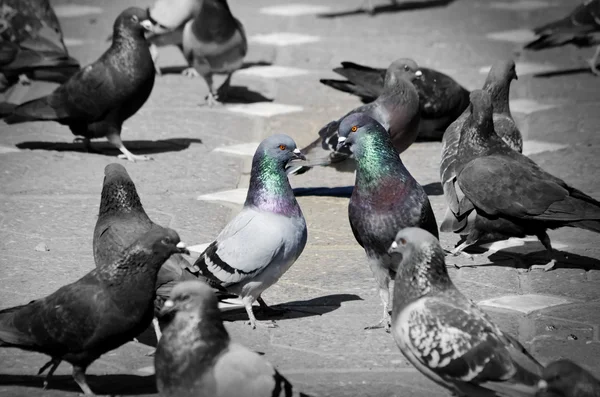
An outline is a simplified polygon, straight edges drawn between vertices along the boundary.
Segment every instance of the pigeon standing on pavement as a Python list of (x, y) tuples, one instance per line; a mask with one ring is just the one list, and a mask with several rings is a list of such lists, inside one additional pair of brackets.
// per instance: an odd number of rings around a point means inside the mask
[(305, 394), (294, 392), (292, 385), (271, 364), (258, 354), (241, 345), (232, 342), (221, 318), (217, 300), (210, 287), (200, 281), (187, 281), (176, 285), (162, 312), (166, 322), (164, 337), (160, 340), (155, 357), (155, 368), (158, 392), (161, 397), (201, 396), (222, 397), (283, 397), (301, 396)]
[[(411, 80), (419, 95), (420, 118), (419, 129), (417, 140), (441, 140), (445, 130), (453, 121), (457, 119), (468, 106), (469, 102), (469, 91), (463, 87), (450, 77), (433, 69), (421, 68), (422, 76), (418, 79)], [(366, 103), (374, 100), (383, 92), (386, 69), (373, 68), (350, 62), (341, 62), (342, 67), (336, 68), (333, 71), (343, 76), (348, 80), (320, 79), (321, 83), (341, 91), (350, 93), (360, 97)]]
[[(496, 223), (501, 230), (503, 220), (484, 219), (480, 217), (473, 211), (470, 216), (459, 216), (459, 204), (464, 196), (456, 181), (457, 169), (456, 169), (460, 138), (463, 131), (465, 122), (469, 116), (471, 111), (468, 107), (461, 116), (449, 126), (444, 135), (442, 142), (442, 154), (440, 166), (440, 172), (445, 198), (448, 206), (440, 231), (457, 233), (463, 236), (467, 236), (483, 222), (487, 224)], [(521, 134), (510, 112), (509, 103), (509, 94), (511, 81), (517, 78), (514, 61), (499, 61), (494, 64), (487, 77), (483, 89), (491, 95), (492, 102), (494, 130), (496, 134), (502, 138), (506, 144), (516, 151), (522, 152), (523, 143)], [(489, 231), (468, 244), (506, 239), (504, 234)]]
[(46, 298), (35, 300), (25, 305), (0, 310), (0, 347), (13, 347), (49, 355), (52, 359), (40, 369), (39, 374), (50, 368), (44, 383), (44, 387), (63, 359), (73, 365), (73, 378), (87, 396), (93, 394), (86, 382), (85, 369), (103, 354), (129, 342), (148, 327), (152, 319), (154, 310), (155, 285), (159, 268), (174, 253), (189, 253), (173, 229), (156, 228), (143, 235), (127, 248), (114, 262), (93, 270), (74, 283), (62, 287)]
[(596, 397), (600, 396), (600, 381), (587, 371), (568, 359), (561, 359), (547, 365), (543, 372), (542, 380), (538, 384), (539, 390), (535, 397)]
[(309, 165), (291, 167), (287, 170), (288, 174), (301, 174), (307, 171), (313, 166), (333, 166), (339, 171), (354, 172), (355, 168), (354, 162), (350, 160), (351, 154), (337, 149), (338, 136), (338, 128), (342, 119), (350, 114), (363, 113), (374, 119), (388, 131), (395, 148), (400, 153), (407, 149), (416, 139), (420, 120), (419, 101), (419, 96), (413, 82), (422, 77), (422, 73), (417, 64), (412, 59), (398, 59), (391, 64), (386, 73), (384, 85), (384, 89), (374, 102), (357, 107), (338, 120), (330, 122), (319, 131), (319, 137), (313, 142), (301, 151), (307, 155)]
[(270, 136), (261, 142), (253, 157), (249, 189), (242, 211), (236, 215), (199, 257), (194, 265), (204, 277), (208, 279), (211, 286), (222, 288), (241, 297), (249, 317), (249, 323), (254, 329), (257, 324), (275, 326), (271, 323), (263, 324), (255, 319), (252, 305), (256, 300), (266, 310), (270, 309), (261, 297), (261, 293), (275, 283), (285, 273), (301, 254), (305, 246), (307, 238), (307, 229), (305, 220), (286, 175), (285, 168), (290, 160), (304, 158), (293, 139), (286, 135), (280, 134)]
[(547, 230), (562, 227), (576, 227), (600, 233), (600, 202), (570, 186), (560, 179), (546, 172), (526, 156), (512, 149), (495, 133), (492, 118), (492, 103), (488, 92), (476, 89), (471, 95), (471, 111), (465, 122), (461, 132), (458, 152), (456, 160), (456, 181), (464, 196), (458, 204), (457, 220), (476, 214), (473, 227), (464, 243), (456, 249), (459, 251), (479, 240), (488, 233), (499, 234), (505, 238), (536, 235), (553, 259), (546, 265), (542, 267), (549, 271), (556, 263)]
[(573, 44), (579, 47), (586, 47), (597, 45), (594, 55), (588, 62), (590, 68), (593, 74), (600, 75), (597, 65), (600, 54), (600, 43), (599, 39), (600, 35), (600, 0), (585, 0), (582, 4), (578, 5), (570, 14), (563, 18), (549, 23), (534, 29), (534, 33), (539, 36), (537, 39), (525, 45), (524, 49), (536, 51), (549, 48), (562, 46), (566, 44)]
[(346, 146), (354, 155), (357, 165), (355, 186), (348, 207), (350, 225), (357, 241), (365, 250), (368, 263), (379, 287), (379, 292), (383, 305), (383, 315), (381, 320), (376, 326), (366, 328), (378, 328), (381, 324), (388, 332), (390, 326), (389, 305), (390, 291), (390, 281), (394, 278), (397, 269), (392, 266), (388, 249), (399, 229), (416, 226), (423, 228), (438, 236), (436, 219), (425, 191), (411, 175), (405, 167), (392, 143), (389, 135), (379, 123), (365, 114), (357, 113), (346, 117), (340, 124), (338, 146)]
[(444, 259), (445, 253), (435, 236), (421, 228), (408, 228), (400, 231), (388, 249), (398, 269), (394, 287), (392, 322), (392, 334), (403, 355), (422, 373), (436, 383), (450, 390), (459, 396), (491, 396), (518, 397), (535, 396), (543, 368), (514, 337), (500, 330), (483, 311), (456, 288), (448, 274)]
[(132, 161), (152, 159), (146, 156), (134, 155), (125, 148), (120, 136), (123, 122), (136, 113), (147, 100), (153, 88), (155, 76), (154, 67), (148, 47), (144, 37), (144, 19), (147, 13), (140, 8), (132, 7), (122, 12), (117, 18), (114, 24), (112, 45), (97, 61), (79, 71), (50, 95), (21, 104), (5, 121), (10, 124), (18, 122), (42, 120), (52, 120), (64, 125), (68, 125), (74, 135), (82, 137), (87, 149), (92, 151), (90, 139), (105, 137), (124, 154), (118, 156)]

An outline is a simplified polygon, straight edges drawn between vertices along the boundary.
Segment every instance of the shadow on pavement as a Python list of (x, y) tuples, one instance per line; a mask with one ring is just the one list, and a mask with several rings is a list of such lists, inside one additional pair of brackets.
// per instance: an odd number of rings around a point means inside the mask
[[(87, 374), (86, 379), (92, 391), (98, 395), (134, 395), (153, 394), (157, 393), (156, 384), (154, 375), (142, 376), (127, 374), (93, 375)], [(43, 389), (43, 384), (44, 376), (30, 375), (8, 375), (0, 374), (0, 385), (5, 386), (9, 385), (14, 386), (19, 386)], [(49, 394), (55, 390), (70, 392), (81, 393), (81, 390), (70, 375), (55, 375), (50, 380), (46, 392)]]
[(581, 74), (593, 74), (589, 66), (585, 66), (585, 67), (552, 71), (539, 73), (533, 75), (534, 78), (548, 78), (562, 76)]
[(274, 100), (272, 98), (268, 98), (259, 93), (242, 86), (230, 86), (227, 91), (227, 95), (223, 98), (222, 102), (228, 104), (246, 104), (260, 102), (271, 102)]
[[(202, 139), (188, 138), (171, 138), (167, 139), (154, 141), (144, 140), (125, 141), (124, 143), (128, 150), (136, 154), (152, 154), (181, 151), (186, 149), (193, 143), (202, 143)], [(39, 150), (79, 152), (87, 153), (85, 146), (79, 142), (51, 142), (32, 141), (15, 144), (20, 149)], [(92, 148), (104, 155), (116, 155), (121, 153), (118, 149), (108, 142), (97, 141), (92, 141)]]
[(352, 194), (354, 186), (346, 186), (342, 187), (307, 187), (297, 188), (293, 189), (295, 197), (310, 196), (317, 196), (338, 197), (342, 197), (349, 198)]
[[(374, 7), (372, 15), (405, 11), (417, 10), (437, 7), (446, 6), (453, 2), (455, 0), (431, 0), (429, 1), (406, 1), (404, 2), (400, 1), (397, 5), (389, 4), (377, 6)], [(361, 8), (357, 8), (346, 11), (343, 11), (320, 14), (316, 15), (320, 18), (333, 18), (364, 14), (369, 15), (367, 11)], [(391, 1), (389, 0), (380, 0), (383, 1)]]

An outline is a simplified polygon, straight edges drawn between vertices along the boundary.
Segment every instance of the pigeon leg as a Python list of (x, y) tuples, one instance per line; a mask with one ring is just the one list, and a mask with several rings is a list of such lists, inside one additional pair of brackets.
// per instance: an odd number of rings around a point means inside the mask
[(132, 162), (153, 160), (152, 157), (147, 156), (143, 155), (135, 155), (130, 152), (124, 145), (121, 139), (119, 134), (115, 132), (112, 132), (107, 135), (107, 139), (123, 153), (117, 157), (121, 159), (126, 159)]
[(149, 49), (154, 66), (156, 74), (160, 76), (162, 75), (162, 72), (157, 64), (158, 56), (159, 56), (158, 47), (154, 44), (150, 44)]
[(593, 56), (588, 62), (589, 65), (593, 74), (597, 76), (600, 76), (600, 72), (597, 67), (598, 59), (600, 56), (600, 44), (598, 47), (597, 45), (595, 52)]
[(370, 326), (365, 327), (364, 329), (367, 330), (383, 328), (389, 333), (391, 328), (391, 319), (389, 307), (389, 290), (386, 286), (385, 288), (380, 287), (379, 293), (383, 304), (383, 313), (382, 318), (377, 324)]
[[(215, 107), (213, 106), (218, 105), (222, 104), (218, 101), (219, 96), (217, 92), (215, 92), (214, 85), (211, 72), (207, 74), (203, 76), (208, 86), (209, 90), (209, 92), (206, 98), (206, 102), (209, 107)], [(223, 85), (225, 85), (225, 81)]]
[(86, 151), (89, 153), (102, 154), (104, 154), (102, 152), (96, 149), (92, 146), (91, 141), (89, 138), (83, 137), (78, 137), (74, 138), (73, 143), (75, 143), (82, 142)]
[(54, 358), (42, 366), (38, 372), (38, 375), (41, 375), (47, 368), (51, 366), (51, 367), (44, 379), (43, 386), (44, 391), (47, 387), (50, 379), (57, 368), (60, 364), (62, 360), (55, 358)]
[(260, 321), (256, 320), (253, 310), (252, 303), (253, 305), (254, 297), (249, 296), (242, 299), (249, 318), (249, 321), (246, 322), (246, 324), (251, 326), (255, 330), (257, 325), (263, 326), (269, 328), (277, 328), (277, 325), (272, 321)]
[(159, 323), (158, 319), (155, 316), (152, 321), (153, 325), (157, 340), (157, 342), (161, 340), (162, 334)]
[(545, 271), (549, 271), (553, 269), (556, 264), (557, 260), (554, 256), (560, 256), (562, 260), (566, 260), (565, 256), (561, 253), (557, 251), (554, 251), (551, 245), (550, 239), (546, 232), (543, 232), (543, 234), (538, 235), (538, 238), (542, 244), (543, 244), (547, 251), (551, 260), (547, 264), (543, 265), (533, 265), (529, 267), (529, 271), (536, 269), (541, 269)]
[(227, 97), (228, 92), (231, 86), (231, 83), (232, 73), (230, 73), (222, 84), (217, 91), (217, 96), (220, 100), (220, 102), (224, 102)]
[(73, 370), (72, 375), (75, 381), (79, 386), (85, 395), (94, 395), (94, 394), (88, 385), (85, 378), (85, 368), (83, 368), (79, 366), (73, 365)]

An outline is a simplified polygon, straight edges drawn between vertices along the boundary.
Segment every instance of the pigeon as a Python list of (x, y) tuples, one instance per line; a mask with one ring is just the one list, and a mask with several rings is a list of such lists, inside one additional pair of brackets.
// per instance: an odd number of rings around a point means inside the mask
[(63, 83), (80, 69), (79, 62), (70, 56), (64, 43), (61, 26), (48, 0), (3, 0), (0, 14), (0, 91), (3, 91), (18, 81), (26, 85), (31, 85), (33, 80), (39, 80)]
[(600, 396), (600, 381), (587, 371), (568, 359), (561, 359), (547, 365), (543, 373), (542, 380), (538, 383), (539, 391), (536, 397), (596, 397)]
[[(244, 28), (241, 22), (233, 16), (226, 0), (204, 0), (200, 10), (193, 19), (186, 23), (182, 35), (182, 46), (184, 55), (191, 66), (183, 72), (188, 77), (202, 76), (208, 85), (209, 91), (207, 98), (207, 104), (212, 107), (226, 96), (233, 72), (241, 68), (248, 49), (247, 40)], [(213, 85), (213, 74), (227, 74), (227, 78), (217, 92)]]
[(167, 323), (164, 336), (159, 343), (155, 357), (155, 369), (158, 393), (162, 397), (197, 396), (228, 397), (241, 396), (265, 397), (307, 396), (294, 390), (292, 384), (277, 371), (271, 364), (258, 354), (237, 343), (232, 342), (228, 333), (222, 322), (217, 300), (210, 287), (199, 281), (186, 281), (179, 284), (173, 289), (171, 297), (165, 304), (162, 314)]
[(120, 157), (134, 162), (138, 160), (151, 160), (146, 156), (134, 155), (125, 148), (120, 136), (123, 122), (137, 112), (148, 98), (153, 88), (155, 76), (153, 63), (144, 36), (143, 20), (146, 16), (146, 12), (140, 8), (132, 7), (122, 12), (115, 21), (113, 34), (114, 38), (111, 47), (95, 62), (82, 69), (51, 94), (22, 104), (15, 109), (12, 115), (4, 120), (9, 124), (26, 121), (45, 120), (53, 120), (69, 127), (74, 135), (82, 137), (87, 149), (91, 151), (90, 139), (105, 137), (123, 153)]
[(155, 228), (138, 238), (111, 263), (93, 270), (77, 281), (62, 287), (52, 294), (24, 305), (0, 310), (0, 347), (11, 347), (48, 354), (52, 359), (40, 369), (39, 375), (50, 367), (44, 387), (63, 359), (73, 365), (73, 378), (85, 394), (94, 395), (85, 380), (85, 369), (103, 354), (130, 341), (150, 325), (154, 309), (155, 285), (159, 268), (174, 253), (189, 253), (173, 229)]
[(314, 166), (326, 166), (330, 165), (343, 172), (354, 172), (355, 165), (349, 152), (337, 150), (338, 134), (338, 128), (342, 118), (355, 113), (365, 113), (377, 121), (388, 130), (397, 151), (401, 153), (411, 145), (417, 137), (420, 118), (419, 105), (419, 97), (413, 82), (422, 77), (422, 73), (417, 64), (412, 59), (398, 59), (391, 64), (386, 73), (384, 88), (382, 92), (374, 102), (357, 107), (338, 120), (330, 122), (320, 130), (318, 138), (301, 151), (308, 156), (308, 164), (297, 166), (290, 166), (287, 171), (288, 174), (301, 174), (306, 172)]
[(414, 367), (437, 384), (448, 389), (458, 396), (489, 396), (518, 397), (535, 396), (538, 383), (541, 379), (543, 367), (515, 338), (501, 330), (478, 306), (459, 291), (449, 277), (445, 263), (445, 254), (436, 236), (420, 228), (406, 228), (398, 232), (393, 243), (388, 248), (398, 270), (394, 287), (392, 322), (392, 334), (396, 343), (403, 354)]
[(489, 94), (482, 90), (476, 90), (471, 93), (471, 109), (461, 132), (458, 153), (456, 159), (456, 181), (464, 196), (458, 204), (457, 218), (469, 217), (475, 214), (475, 223), (465, 242), (458, 247), (459, 251), (472, 244), (488, 233), (499, 234), (505, 237), (523, 237), (527, 235), (535, 235), (547, 250), (552, 260), (542, 268), (547, 271), (553, 268), (556, 262), (547, 230), (562, 227), (571, 227), (580, 228), (600, 233), (600, 202), (567, 184), (562, 180), (546, 172), (526, 156), (512, 149), (495, 133), (492, 118), (492, 102)]
[(597, 65), (600, 54), (600, 47), (598, 37), (600, 37), (600, 0), (585, 0), (574, 9), (570, 14), (563, 18), (558, 20), (536, 28), (532, 31), (539, 37), (523, 47), (527, 50), (532, 50), (536, 51), (549, 48), (562, 46), (566, 44), (573, 44), (579, 47), (586, 47), (597, 45), (594, 55), (588, 62), (588, 63), (593, 74), (600, 75)]
[(271, 286), (285, 273), (301, 254), (305, 246), (307, 238), (307, 229), (305, 220), (285, 173), (285, 167), (291, 159), (305, 159), (293, 139), (285, 134), (271, 135), (260, 143), (253, 158), (249, 188), (242, 211), (236, 215), (199, 257), (193, 266), (207, 279), (212, 287), (224, 289), (241, 297), (249, 318), (248, 324), (255, 328), (257, 324), (269, 327), (276, 326), (273, 322), (263, 323), (255, 319), (252, 304), (256, 301), (266, 310), (270, 309), (261, 297), (261, 293)]
[[(449, 126), (444, 135), (442, 142), (442, 159), (440, 165), (440, 174), (445, 198), (448, 205), (444, 219), (439, 230), (445, 232), (458, 233), (463, 236), (469, 235), (476, 226), (482, 222), (489, 223), (496, 223), (501, 227), (502, 220), (483, 219), (473, 212), (471, 217), (458, 217), (459, 204), (464, 195), (456, 183), (456, 161), (459, 148), (459, 142), (465, 121), (471, 115), (468, 107), (459, 118)], [(509, 105), (509, 94), (511, 80), (517, 79), (514, 60), (497, 61), (491, 69), (487, 77), (483, 89), (491, 95), (492, 101), (494, 130), (512, 149), (520, 153), (522, 152), (523, 142), (521, 134), (510, 112)], [(502, 234), (488, 232), (485, 236), (481, 236), (477, 239), (480, 243), (505, 239), (506, 237)], [(457, 253), (462, 250), (455, 250), (452, 252)]]
[(389, 135), (379, 123), (364, 113), (355, 113), (343, 119), (339, 128), (338, 146), (346, 146), (355, 156), (357, 167), (355, 184), (348, 208), (350, 225), (357, 241), (365, 250), (369, 265), (379, 287), (379, 294), (383, 304), (383, 317), (378, 324), (367, 329), (379, 328), (382, 324), (386, 332), (390, 330), (389, 302), (390, 290), (389, 285), (396, 272), (392, 265), (387, 251), (395, 236), (398, 229), (416, 226), (424, 228), (438, 237), (437, 223), (430, 203), (424, 190), (406, 169), (393, 145)]
[[(421, 68), (422, 76), (412, 81), (419, 95), (420, 119), (417, 141), (436, 140), (441, 140), (444, 132), (450, 123), (457, 119), (468, 106), (469, 102), (469, 91), (463, 87), (450, 77), (433, 69)], [(348, 80), (321, 79), (320, 82), (335, 89), (357, 95), (366, 103), (373, 101), (382, 93), (385, 79), (386, 69), (373, 68), (350, 62), (341, 62), (342, 67), (333, 70)]]

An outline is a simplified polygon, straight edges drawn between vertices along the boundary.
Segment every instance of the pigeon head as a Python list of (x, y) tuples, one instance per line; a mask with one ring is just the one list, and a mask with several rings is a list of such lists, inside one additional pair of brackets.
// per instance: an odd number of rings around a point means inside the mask
[(101, 196), (99, 216), (107, 214), (124, 213), (136, 212), (145, 213), (138, 195), (134, 184), (124, 166), (117, 163), (111, 163), (105, 167), (105, 174)]
[(144, 37), (145, 32), (152, 26), (152, 23), (148, 21), (148, 11), (138, 7), (130, 7), (123, 11), (117, 18), (114, 23), (113, 30), (113, 40), (120, 38), (129, 38), (129, 37), (146, 39)]
[(515, 62), (511, 59), (498, 61), (493, 65), (487, 76), (483, 89), (489, 93), (492, 98), (494, 111), (498, 113), (510, 113), (509, 104), (510, 85), (513, 79), (518, 79), (516, 72)]
[(189, 251), (186, 247), (185, 243), (181, 242), (178, 234), (175, 230), (168, 228), (157, 227), (146, 233), (138, 242), (141, 246), (145, 247), (149, 246), (152, 247), (152, 254), (155, 256), (165, 256), (167, 259), (170, 255), (178, 253), (190, 255)]
[(394, 289), (394, 295), (400, 295), (400, 300), (412, 299), (420, 297), (434, 291), (439, 291), (452, 284), (447, 271), (444, 258), (445, 254), (437, 238), (429, 232), (420, 228), (412, 227), (400, 230), (388, 250), (392, 258), (392, 265), (397, 271), (396, 283), (403, 283), (402, 287)]
[(164, 304), (161, 312), (161, 316), (171, 313), (180, 312), (202, 312), (206, 311), (213, 312), (219, 312), (218, 305), (218, 300), (214, 290), (206, 284), (198, 280), (190, 280), (176, 284), (172, 291), (169, 299)]
[(340, 123), (338, 130), (338, 142), (336, 150), (340, 150), (347, 149), (359, 156), (374, 145), (380, 147), (393, 148), (389, 134), (381, 124), (369, 116), (363, 113), (353, 113), (344, 118)]
[(411, 82), (422, 77), (422, 72), (419, 68), (418, 64), (413, 60), (408, 58), (402, 58), (396, 60), (388, 67), (384, 82), (384, 87), (388, 90), (397, 87), (400, 79), (403, 79)]
[(594, 385), (598, 385), (598, 381), (590, 374), (578, 365), (571, 361), (566, 359), (561, 359), (547, 365), (543, 372), (542, 377), (538, 384), (539, 390), (546, 390), (557, 395), (565, 396), (586, 395), (593, 395), (592, 389), (587, 393), (573, 393), (574, 389)]
[(266, 157), (274, 160), (283, 167), (290, 161), (296, 159), (306, 160), (306, 158), (297, 147), (295, 141), (287, 135), (283, 134), (277, 134), (269, 137), (262, 141), (255, 154), (254, 158), (260, 157), (264, 158)]

